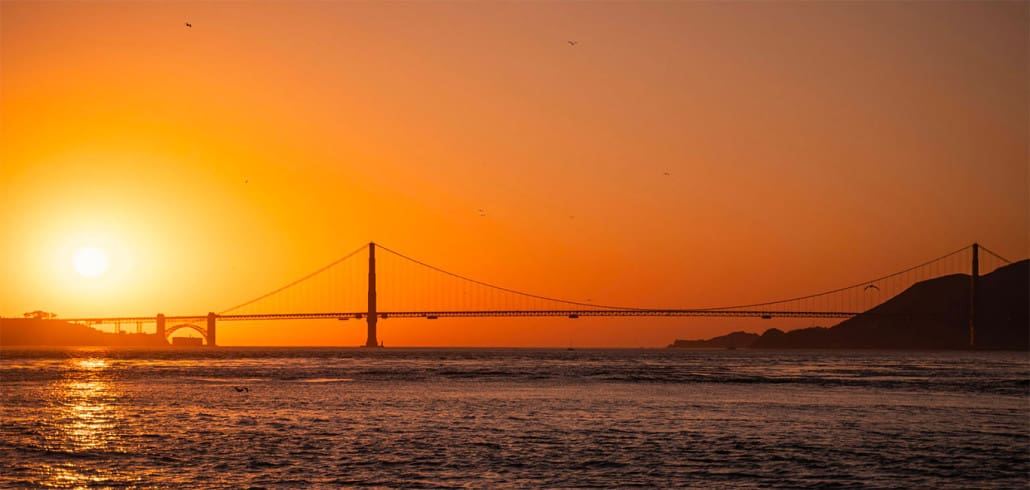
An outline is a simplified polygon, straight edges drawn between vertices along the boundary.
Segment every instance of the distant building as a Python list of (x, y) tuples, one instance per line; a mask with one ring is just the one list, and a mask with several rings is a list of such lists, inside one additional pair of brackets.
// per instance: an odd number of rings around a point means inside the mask
[(203, 339), (195, 337), (174, 337), (171, 339), (173, 346), (187, 347), (202, 346), (203, 344)]

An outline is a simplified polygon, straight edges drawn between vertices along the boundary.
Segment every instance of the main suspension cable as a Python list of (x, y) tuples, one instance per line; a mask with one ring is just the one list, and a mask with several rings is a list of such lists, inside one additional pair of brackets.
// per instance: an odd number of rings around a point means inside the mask
[(937, 258), (901, 271), (878, 278), (866, 281), (849, 286), (814, 294), (807, 295), (788, 299), (743, 305), (701, 308), (701, 310), (722, 310), (746, 308), (765, 306), (787, 302), (804, 300), (836, 293), (860, 287), (904, 274), (928, 265), (943, 259), (951, 257), (971, 248), (971, 244), (950, 253), (941, 256)]
[(603, 309), (622, 310), (639, 310), (643, 308), (616, 306), (580, 302), (555, 298), (523, 292), (487, 283), (464, 276), (456, 273), (450, 272), (410, 257), (377, 243), (377, 247), (417, 264), (443, 274), (489, 288), (527, 297), (542, 300), (572, 305)]
[(217, 313), (220, 315), (225, 314), (254, 303), (288, 289), (313, 277), (352, 257), (362, 251), (369, 247), (367, 243), (352, 252), (302, 277), (272, 291)]

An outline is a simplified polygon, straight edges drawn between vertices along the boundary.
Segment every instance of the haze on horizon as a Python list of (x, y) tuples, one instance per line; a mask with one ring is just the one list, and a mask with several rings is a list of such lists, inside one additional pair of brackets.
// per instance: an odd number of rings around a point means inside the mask
[[(111, 3), (2, 1), (0, 5), (0, 175), (0, 317), (43, 308), (65, 317), (118, 314), (193, 314), (224, 309), (303, 275), (371, 240), (468, 277), (549, 296), (633, 306), (700, 307), (778, 299), (847, 285), (919, 263), (977, 241), (1013, 260), (1030, 255), (1030, 6), (1027, 2), (400, 4), (346, 3)], [(488, 320), (379, 323), (388, 345), (564, 345), (641, 346), (779, 325), (720, 319), (550, 321)], [(221, 344), (359, 345), (366, 334), (361, 324), (308, 323), (220, 329)]]

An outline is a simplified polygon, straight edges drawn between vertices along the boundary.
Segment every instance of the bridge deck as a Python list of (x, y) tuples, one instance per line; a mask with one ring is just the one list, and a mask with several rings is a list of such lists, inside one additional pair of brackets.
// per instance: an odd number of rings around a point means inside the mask
[[(862, 314), (857, 312), (808, 311), (725, 310), (695, 309), (635, 309), (613, 310), (573, 310), (478, 310), (456, 311), (416, 311), (378, 312), (377, 316), (381, 319), (398, 318), (424, 318), (429, 319), (450, 318), (523, 317), (565, 317), (569, 318), (588, 317), (726, 317), (783, 318), (848, 318)], [(317, 319), (364, 319), (367, 312), (311, 312), (303, 313), (232, 314), (226, 315), (216, 315), (217, 320), (222, 321), (308, 320)], [(113, 323), (154, 322), (156, 317), (137, 317), (96, 317), (63, 319), (66, 321), (84, 323)], [(201, 322), (207, 320), (207, 315), (165, 316), (167, 321)]]

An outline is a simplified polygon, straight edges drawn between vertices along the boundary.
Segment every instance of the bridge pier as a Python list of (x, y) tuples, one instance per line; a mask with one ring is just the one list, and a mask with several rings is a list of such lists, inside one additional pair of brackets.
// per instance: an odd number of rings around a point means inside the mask
[(155, 324), (156, 322), (156, 333), (157, 337), (161, 340), (163, 344), (167, 343), (166, 334), (166, 319), (164, 314), (160, 313), (156, 315)]
[(217, 315), (213, 312), (209, 312), (207, 316), (207, 347), (213, 347), (217, 345), (216, 340), (216, 321)]
[(377, 336), (377, 312), (376, 289), (375, 243), (371, 241), (369, 245), (368, 284), (368, 298), (366, 319), (367, 325), (367, 337), (365, 347), (379, 347)]

